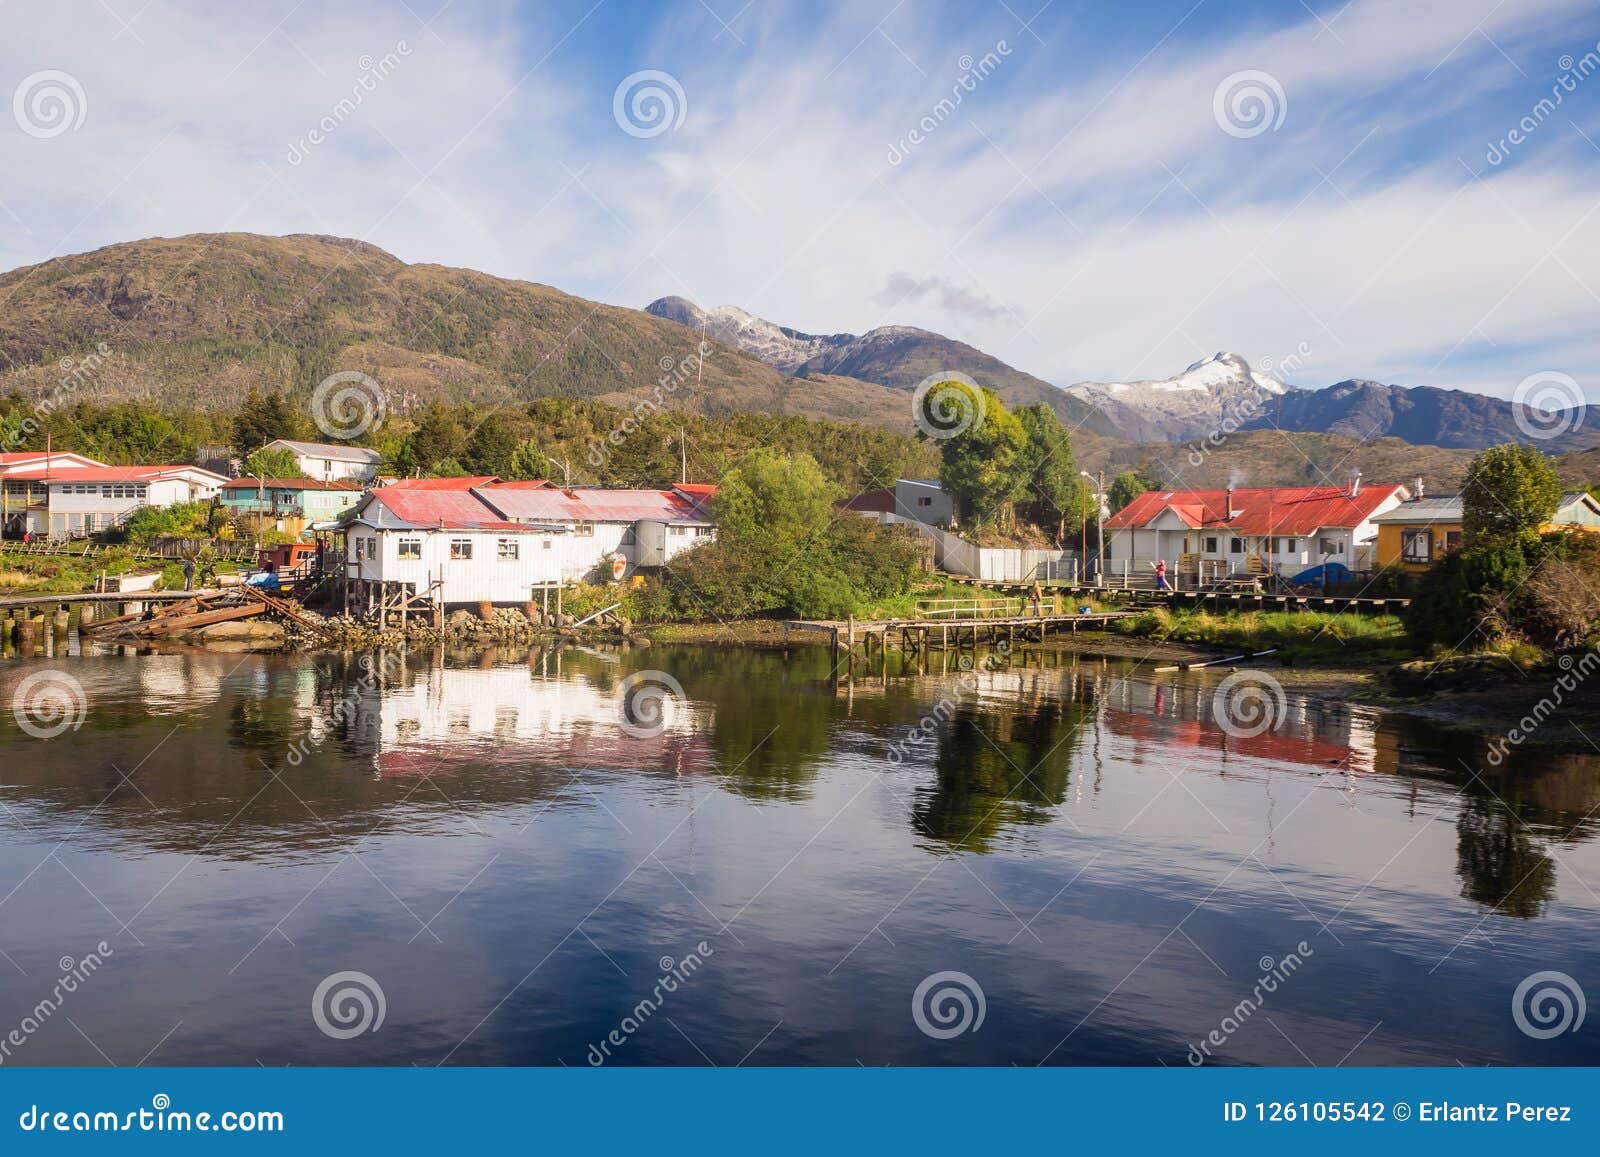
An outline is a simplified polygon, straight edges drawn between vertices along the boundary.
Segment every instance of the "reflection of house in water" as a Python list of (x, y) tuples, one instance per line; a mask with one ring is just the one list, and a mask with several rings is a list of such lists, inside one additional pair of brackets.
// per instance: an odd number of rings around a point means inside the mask
[(1267, 700), (1259, 704), (1275, 722), (1255, 735), (1234, 732), (1254, 730), (1254, 718), (1243, 719), (1233, 733), (1219, 726), (1215, 699), (1222, 677), (1189, 677), (1169, 682), (1111, 679), (1101, 686), (1109, 731), (1150, 748), (1194, 747), (1304, 769), (1368, 772), (1393, 769), (1394, 752), (1381, 757), (1376, 713), (1357, 708), (1331, 707), (1314, 700), (1287, 694), (1279, 704)]
[(237, 665), (237, 660), (227, 663), (222, 655), (180, 653), (135, 656), (130, 664), (138, 683), (140, 701), (149, 714), (186, 714), (220, 698), (223, 681)]
[(707, 770), (712, 764), (707, 707), (674, 697), (664, 698), (660, 734), (634, 735), (623, 729), (621, 682), (627, 672), (610, 666), (596, 671), (600, 678), (575, 677), (572, 663), (562, 678), (559, 657), (528, 663), (471, 666), (418, 666), (391, 659), (373, 668), (383, 676), (358, 679), (350, 692), (352, 709), (345, 738), (373, 756), (376, 768), (384, 775), (397, 777), (457, 773), (466, 769), (502, 770), (533, 761), (573, 768), (643, 769), (686, 773)]

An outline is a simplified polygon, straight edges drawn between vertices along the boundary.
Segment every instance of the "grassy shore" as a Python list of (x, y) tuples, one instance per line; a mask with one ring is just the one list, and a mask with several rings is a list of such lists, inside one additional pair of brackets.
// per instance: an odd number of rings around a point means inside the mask
[(1407, 639), (1402, 621), (1397, 616), (1344, 613), (1243, 611), (1218, 614), (1203, 610), (1157, 608), (1115, 624), (1119, 633), (1156, 640), (1222, 648), (1230, 651), (1251, 652), (1276, 648), (1287, 661), (1312, 661), (1327, 665), (1390, 663), (1416, 658), (1416, 652)]
[[(0, 595), (23, 596), (81, 593), (92, 590), (101, 574), (116, 575), (132, 572), (162, 571), (162, 587), (170, 589), (181, 587), (184, 581), (181, 562), (137, 558), (130, 552), (112, 550), (83, 558), (70, 555), (0, 554)], [(234, 564), (218, 561), (215, 568), (223, 574), (238, 569)]]

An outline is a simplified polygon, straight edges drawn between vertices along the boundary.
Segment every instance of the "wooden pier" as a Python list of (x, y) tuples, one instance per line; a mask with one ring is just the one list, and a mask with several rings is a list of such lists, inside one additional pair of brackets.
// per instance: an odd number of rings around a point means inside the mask
[[(1101, 602), (1120, 601), (1142, 607), (1161, 605), (1182, 607), (1295, 611), (1355, 612), (1377, 614), (1398, 614), (1410, 606), (1411, 598), (1403, 596), (1350, 596), (1315, 594), (1274, 593), (1246, 588), (1159, 590), (1148, 587), (1123, 587), (1048, 583), (1043, 586), (1047, 593), (1094, 599)], [(962, 579), (971, 585), (1010, 594), (1025, 594), (1032, 587), (1023, 583)]]
[(1116, 620), (1138, 616), (1140, 612), (1128, 610), (1078, 613), (1010, 614), (961, 618), (919, 618), (872, 620), (788, 620), (783, 625), (785, 639), (792, 632), (818, 632), (828, 634), (835, 656), (854, 653), (858, 645), (869, 653), (875, 648), (885, 654), (896, 639), (902, 653), (916, 653), (936, 646), (942, 648), (976, 646), (986, 640), (992, 644), (1015, 641), (1018, 635), (1042, 643), (1052, 628), (1058, 633), (1102, 629)]

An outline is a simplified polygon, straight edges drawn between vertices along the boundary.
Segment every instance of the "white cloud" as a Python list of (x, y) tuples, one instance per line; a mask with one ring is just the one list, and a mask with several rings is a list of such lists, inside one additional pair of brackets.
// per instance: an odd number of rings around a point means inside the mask
[[(1592, 213), (1594, 154), (1567, 152), (1577, 128), (1553, 119), (1515, 165), (1483, 172), (1481, 147), (1549, 78), (1518, 75), (1501, 50), (1526, 63), (1584, 46), (1570, 19), (1578, 0), (1350, 5), (1325, 32), (1309, 14), (1291, 26), (1220, 31), (1199, 12), (1151, 52), (1096, 54), (1069, 22), (1038, 43), (1004, 14), (910, 3), (886, 19), (856, 7), (748, 10), (727, 34), (691, 4), (635, 54), (621, 54), (598, 26), (609, 11), (526, 25), (515, 6), (446, 10), (428, 29), (402, 7), (363, 4), (294, 10), (153, 3), (123, 34), (100, 5), (86, 1), (28, 14), (0, 8), (0, 81), (5, 89), (42, 67), (73, 72), (90, 100), (82, 129), (40, 141), (0, 123), (0, 267), (143, 236), (229, 229), (355, 235), (410, 259), (470, 266), (636, 307), (664, 292), (735, 305), (816, 333), (903, 322), (941, 330), (1055, 381), (1163, 376), (1218, 348), (1282, 359), (1304, 342), (1315, 352), (1298, 377), (1311, 385), (1350, 376), (1508, 391), (1525, 373), (1552, 367), (1583, 376), (1598, 352), (1600, 214)], [(684, 83), (690, 114), (677, 132), (643, 142), (611, 123), (613, 86), (637, 68), (664, 68)], [(1247, 141), (1226, 136), (1212, 120), (1212, 95), (1220, 78), (1245, 67), (1271, 71), (1290, 102), (1283, 128)], [(887, 150), (952, 90), (962, 53), (981, 57), (1003, 38), (1010, 52), (901, 165), (887, 163)], [(403, 40), (410, 51), (299, 165), (287, 150), (353, 92), (364, 56), (381, 58)]]

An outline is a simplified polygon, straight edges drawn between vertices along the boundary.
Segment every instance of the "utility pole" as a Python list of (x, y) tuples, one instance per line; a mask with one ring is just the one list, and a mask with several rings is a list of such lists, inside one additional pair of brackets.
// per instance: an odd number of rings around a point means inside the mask
[(1098, 553), (1096, 577), (1096, 586), (1101, 583), (1104, 570), (1105, 555), (1104, 546), (1104, 531), (1103, 520), (1105, 512), (1104, 499), (1105, 492), (1104, 475), (1104, 469), (1098, 471), (1097, 482), (1096, 511), (1097, 519)]
[(680, 426), (680, 484), (687, 484), (686, 433), (684, 429)]

